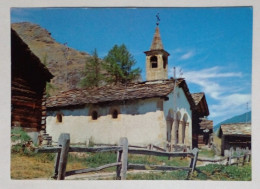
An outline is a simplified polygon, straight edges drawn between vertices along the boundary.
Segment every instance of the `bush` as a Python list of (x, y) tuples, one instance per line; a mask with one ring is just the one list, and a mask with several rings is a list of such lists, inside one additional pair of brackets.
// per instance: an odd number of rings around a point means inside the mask
[(14, 145), (12, 145), (11, 150), (11, 152), (16, 153), (20, 153), (22, 152), (27, 155), (31, 155), (32, 152), (29, 149), (25, 148), (25, 143), (26, 143), (32, 140), (31, 139), (25, 131), (20, 127), (15, 127), (11, 129), (11, 141), (17, 143)]
[(20, 141), (20, 143), (24, 143), (30, 141), (31, 139), (29, 135), (28, 137), (28, 134), (20, 127), (15, 127), (11, 129), (11, 139), (13, 142), (18, 141)]

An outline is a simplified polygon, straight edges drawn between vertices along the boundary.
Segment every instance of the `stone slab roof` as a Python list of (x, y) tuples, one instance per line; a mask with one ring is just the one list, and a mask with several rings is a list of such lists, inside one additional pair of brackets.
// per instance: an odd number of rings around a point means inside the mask
[(198, 105), (201, 100), (205, 94), (202, 92), (198, 93), (191, 93), (191, 95), (195, 103), (195, 105)]
[(152, 44), (150, 48), (150, 50), (162, 50), (164, 49), (163, 46), (159, 30), (159, 28), (157, 25), (156, 29), (153, 39)]
[(221, 129), (223, 133), (223, 135), (244, 135), (251, 136), (251, 123), (233, 123), (231, 124), (223, 124), (221, 125)]
[[(128, 84), (129, 85), (111, 86), (108, 85), (101, 87), (89, 89), (73, 89), (68, 91), (62, 92), (58, 95), (49, 97), (46, 102), (47, 108), (62, 107), (80, 105), (90, 104), (94, 104), (108, 102), (129, 100), (150, 98), (157, 97), (166, 97), (174, 88), (174, 83), (172, 79), (168, 80), (164, 80), (150, 81)], [(181, 83), (185, 83), (184, 79), (178, 79), (177, 85), (182, 85), (187, 86)]]
[(199, 122), (200, 128), (201, 129), (213, 129), (213, 121), (211, 120), (201, 120), (200, 124)]

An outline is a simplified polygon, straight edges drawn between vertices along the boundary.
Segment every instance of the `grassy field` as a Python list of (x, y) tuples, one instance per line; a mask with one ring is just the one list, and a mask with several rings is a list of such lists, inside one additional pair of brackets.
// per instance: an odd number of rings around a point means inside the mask
[(199, 151), (199, 155), (198, 153), (199, 157), (212, 158), (216, 155), (215, 154), (213, 150), (209, 149), (200, 149)]
[[(43, 178), (50, 179), (53, 174), (54, 160), (55, 154), (40, 153), (40, 154), (27, 153), (18, 153), (11, 153), (11, 179), (26, 179)], [(192, 180), (251, 180), (251, 165), (239, 166), (228, 166), (213, 164), (209, 164), (209, 165), (198, 167), (190, 179)], [(116, 161), (116, 153), (110, 153), (98, 153), (94, 154), (86, 153), (80, 153), (81, 156), (71, 153), (68, 158), (67, 171), (72, 170), (100, 166), (108, 163), (112, 163)], [(137, 163), (151, 165), (151, 164), (158, 165), (181, 166), (185, 166), (189, 165), (190, 159), (188, 158), (180, 159), (182, 158), (172, 158), (169, 160), (165, 157), (148, 156), (136, 155), (129, 155), (129, 163)], [(149, 173), (135, 174), (128, 174), (127, 179), (130, 180), (186, 180), (188, 175), (187, 171), (181, 170), (176, 171), (168, 172)], [(107, 172), (114, 172), (116, 168), (110, 168), (103, 171)], [(204, 152), (207, 156), (211, 156), (211, 152)]]

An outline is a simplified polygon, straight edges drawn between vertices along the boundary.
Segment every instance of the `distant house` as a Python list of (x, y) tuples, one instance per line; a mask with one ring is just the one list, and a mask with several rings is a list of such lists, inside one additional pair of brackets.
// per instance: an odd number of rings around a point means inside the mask
[(209, 120), (201, 118), (199, 124), (198, 141), (198, 145), (199, 147), (207, 145), (210, 147), (211, 143), (212, 145), (213, 137), (212, 135), (213, 131), (213, 121), (211, 120)]
[(193, 136), (192, 142), (193, 140), (193, 146), (197, 147), (199, 146), (208, 145), (210, 141), (210, 136), (213, 130), (213, 122), (212, 120), (208, 120), (204, 117), (206, 117), (209, 115), (209, 111), (205, 95), (203, 92), (199, 92), (201, 93), (193, 93), (191, 94), (195, 104), (195, 108), (193, 112), (192, 113), (192, 120), (193, 124), (192, 129), (193, 133), (192, 138)]
[(249, 147), (247, 148), (251, 149), (251, 123), (234, 123), (230, 124), (222, 124), (219, 131), (218, 136), (220, 139), (221, 137), (221, 154), (224, 155), (225, 150), (229, 150), (232, 146), (234, 148), (238, 147), (243, 148)]
[(43, 99), (46, 83), (48, 81), (53, 77), (46, 67), (42, 64), (38, 57), (33, 54), (27, 45), (18, 35), (15, 31), (11, 29), (11, 126), (19, 126), (23, 128), (33, 138), (34, 142), (37, 142), (38, 136), (40, 130), (45, 130), (45, 126), (46, 110), (45, 103)]
[[(114, 144), (118, 142), (120, 137), (127, 137), (130, 145), (134, 145), (145, 146), (151, 144), (157, 145), (166, 149), (171, 149), (168, 147), (183, 147), (194, 148), (192, 139), (193, 131), (192, 115), (195, 110), (195, 104), (186, 82), (183, 78), (175, 79), (168, 79), (168, 57), (170, 54), (164, 50), (161, 39), (158, 26), (157, 25), (150, 50), (145, 52), (146, 56), (146, 77), (147, 81), (124, 85), (110, 86), (106, 86), (90, 89), (75, 89), (63, 92), (47, 99), (47, 131), (56, 141), (62, 132), (70, 133), (72, 143), (87, 143), (90, 141), (101, 144)], [(207, 106), (203, 105), (198, 110), (201, 116), (208, 113)], [(206, 103), (205, 96), (198, 104), (202, 103)]]

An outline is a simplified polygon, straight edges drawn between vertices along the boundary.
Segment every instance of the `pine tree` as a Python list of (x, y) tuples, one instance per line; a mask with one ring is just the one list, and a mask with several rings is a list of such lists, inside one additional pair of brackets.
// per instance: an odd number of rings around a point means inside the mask
[(98, 54), (96, 48), (92, 54), (92, 57), (88, 60), (90, 61), (86, 61), (85, 68), (83, 72), (83, 77), (80, 82), (80, 86), (83, 87), (91, 88), (92, 87), (97, 87), (101, 85), (104, 79), (103, 75), (101, 72), (103, 67), (103, 63), (100, 58), (99, 60)]
[(105, 62), (104, 67), (108, 75), (107, 79), (105, 80), (109, 83), (117, 84), (120, 83), (125, 84), (133, 81), (134, 80), (138, 79), (140, 76), (141, 71), (140, 68), (132, 69), (136, 62), (134, 58), (129, 52), (124, 44), (120, 46), (116, 45), (109, 51), (108, 55), (104, 58)]

